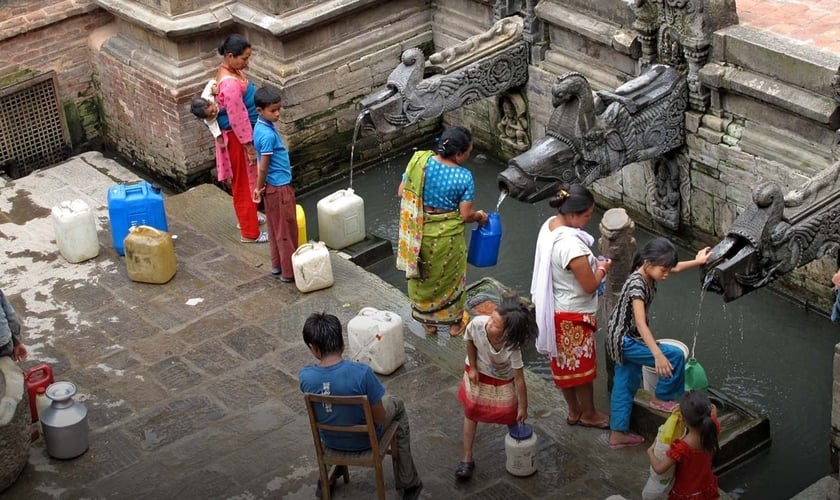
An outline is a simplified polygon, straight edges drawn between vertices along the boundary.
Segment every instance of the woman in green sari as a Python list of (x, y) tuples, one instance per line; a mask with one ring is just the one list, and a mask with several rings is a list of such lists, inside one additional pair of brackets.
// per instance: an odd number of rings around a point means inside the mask
[(431, 151), (417, 151), (409, 162), (398, 191), (401, 197), (399, 245), (397, 255), (397, 267), (406, 272), (413, 317), (422, 324), (427, 334), (435, 334), (439, 325), (449, 325), (450, 336), (462, 335), (466, 326), (463, 320), (466, 277), (466, 262), (465, 223), (476, 222), (482, 225), (487, 222), (487, 214), (481, 210), (475, 210), (473, 204), (475, 189), (472, 173), (462, 165), (469, 157), (473, 148), (472, 137), (468, 130), (457, 126), (446, 129), (440, 138), (436, 155)]

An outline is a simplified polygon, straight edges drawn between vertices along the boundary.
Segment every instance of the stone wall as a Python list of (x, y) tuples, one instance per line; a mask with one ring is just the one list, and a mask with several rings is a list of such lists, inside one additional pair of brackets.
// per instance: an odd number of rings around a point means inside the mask
[[(834, 143), (836, 130), (840, 127), (840, 116), (831, 83), (840, 63), (840, 57), (831, 53), (796, 45), (741, 26), (732, 26), (714, 33), (711, 60), (700, 72), (701, 81), (711, 89), (711, 102), (706, 114), (690, 114), (687, 120), (687, 143), (691, 160), (692, 210), (691, 226), (701, 233), (721, 238), (751, 198), (752, 189), (763, 182), (770, 181), (780, 185), (784, 193), (797, 188), (835, 161)], [(836, 269), (836, 256), (831, 255), (796, 270), (775, 284), (775, 288), (818, 309), (829, 310), (833, 298), (826, 285)]]
[(117, 22), (117, 33), (104, 42), (96, 60), (101, 85), (104, 113), (103, 129), (108, 143), (135, 166), (155, 173), (175, 185), (186, 186), (196, 182), (210, 180), (208, 173), (214, 162), (212, 139), (204, 124), (189, 113), (189, 103), (193, 97), (198, 95), (218, 62), (212, 55), (217, 40), (190, 37), (175, 43), (121, 19)]
[[(631, 164), (609, 177), (596, 182), (593, 188), (603, 205), (624, 207), (640, 224), (694, 247), (718, 242), (751, 198), (752, 189), (762, 181), (775, 181), (786, 191), (797, 187), (833, 162), (832, 146), (840, 120), (830, 84), (840, 62), (833, 54), (797, 47), (737, 25), (719, 30), (713, 36), (708, 65), (700, 72), (701, 81), (712, 91), (709, 106), (704, 112), (690, 111), (686, 118), (686, 153), (690, 166), (689, 210), (678, 234), (657, 225), (649, 214), (648, 180), (652, 174), (648, 165)], [(538, 3), (536, 11), (547, 32), (548, 44), (543, 59), (532, 61), (526, 90), (532, 141), (542, 136), (552, 109), (549, 87), (558, 76), (570, 71), (582, 72), (595, 90), (615, 88), (639, 74), (640, 47), (636, 34), (630, 28), (633, 18), (625, 1), (605, 2), (589, 9), (586, 2), (548, 0)], [(774, 286), (813, 307), (827, 311), (831, 297), (825, 285), (837, 266), (833, 255), (793, 272)]]
[[(189, 113), (189, 101), (200, 92), (207, 78), (212, 77), (221, 61), (215, 48), (230, 32), (242, 32), (254, 45), (248, 75), (258, 86), (268, 83), (280, 88), (284, 107), (278, 127), (290, 150), (297, 185), (312, 186), (347, 173), (358, 101), (384, 85), (404, 49), (417, 46), (431, 47), (432, 31), (427, 3), (419, 0), (331, 2), (278, 2), (262, 1), (228, 2), (208, 8), (196, 6), (176, 17), (169, 11), (186, 3), (169, 2), (167, 6), (127, 0), (98, 0), (99, 4), (120, 17), (117, 34), (103, 44), (98, 63), (102, 84), (107, 138), (126, 158), (182, 187), (209, 180), (213, 162), (212, 138), (202, 123)], [(391, 148), (404, 149), (428, 136), (430, 124), (423, 124), (406, 133), (381, 142), (374, 138), (364, 138), (357, 150), (357, 165), (363, 166)]]
[(6, 87), (31, 76), (51, 71), (56, 74), (58, 100), (63, 110), (73, 148), (78, 150), (100, 135), (101, 105), (94, 70), (92, 52), (88, 45), (89, 33), (113, 21), (112, 15), (99, 9), (93, 0), (67, 0), (47, 3), (35, 0), (10, 2), (0, 7), (0, 53), (4, 54), (0, 62), (0, 87)]

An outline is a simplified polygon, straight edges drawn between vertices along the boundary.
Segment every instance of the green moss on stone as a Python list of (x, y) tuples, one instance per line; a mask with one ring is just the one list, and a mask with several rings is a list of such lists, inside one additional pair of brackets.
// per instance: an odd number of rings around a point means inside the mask
[(62, 105), (72, 146), (77, 146), (84, 142), (85, 134), (83, 122), (80, 116), (78, 108), (74, 102), (70, 101), (65, 101)]
[(28, 76), (33, 74), (34, 71), (27, 69), (23, 69), (11, 73), (6, 76), (0, 77), (0, 88), (4, 88), (12, 85), (23, 79)]

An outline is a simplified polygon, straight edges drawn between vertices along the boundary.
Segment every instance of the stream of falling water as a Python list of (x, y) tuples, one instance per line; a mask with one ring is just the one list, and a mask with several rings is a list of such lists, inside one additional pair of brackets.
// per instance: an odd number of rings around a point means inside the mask
[(508, 196), (507, 191), (501, 191), (501, 192), (496, 205), (496, 211), (498, 212), (502, 203), (506, 198)]
[(370, 113), (368, 109), (363, 109), (358, 115), (356, 119), (352, 139), (351, 147), (350, 164), (349, 182), (349, 186), (352, 190), (353, 182), (353, 165), (354, 159), (355, 147), (360, 129), (365, 116)]

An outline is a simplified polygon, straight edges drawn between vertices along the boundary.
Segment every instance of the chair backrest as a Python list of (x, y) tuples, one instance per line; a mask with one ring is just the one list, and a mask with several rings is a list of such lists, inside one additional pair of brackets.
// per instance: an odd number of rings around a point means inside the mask
[[(367, 434), (374, 457), (380, 456), (378, 438), (371, 408), (366, 395), (350, 396), (339, 396), (305, 393), (304, 395), (311, 426), (313, 433), (313, 437), (318, 436), (322, 451), (325, 446), (320, 438), (320, 431), (363, 433)], [(315, 409), (315, 404), (344, 405), (354, 405), (363, 407), (365, 422), (361, 424), (344, 426), (325, 424), (318, 421), (316, 416)]]

